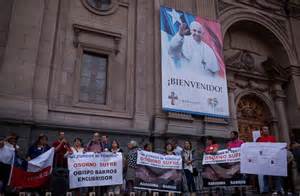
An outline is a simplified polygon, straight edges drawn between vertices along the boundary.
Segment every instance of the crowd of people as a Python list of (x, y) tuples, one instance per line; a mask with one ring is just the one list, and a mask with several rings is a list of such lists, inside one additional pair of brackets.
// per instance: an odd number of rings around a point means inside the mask
[[(119, 152), (123, 153), (124, 151), (120, 147), (119, 141), (115, 140), (109, 141), (108, 135), (101, 135), (97, 132), (94, 133), (92, 139), (85, 145), (83, 145), (82, 139), (78, 137), (74, 138), (73, 142), (67, 141), (64, 131), (60, 131), (57, 140), (52, 143), (52, 145), (55, 149), (55, 154), (53, 164), (54, 169), (57, 168), (62, 168), (67, 170), (67, 157), (71, 154), (76, 153), (93, 152), (97, 153), (104, 152), (110, 152), (115, 153)], [(112, 192), (117, 195), (134, 191), (135, 170), (137, 165), (137, 151), (141, 149), (152, 152), (154, 151), (152, 143), (147, 143), (140, 147), (137, 141), (131, 140), (127, 145), (127, 152), (124, 158), (124, 184), (104, 187), (96, 187), (85, 189), (77, 189), (73, 190), (76, 195), (80, 195), (85, 191), (94, 191), (99, 192), (103, 195), (108, 192)], [(183, 172), (184, 192), (188, 192), (191, 196), (196, 195), (197, 188), (196, 184), (195, 177), (199, 175), (198, 165), (196, 163), (197, 157), (191, 141), (188, 140), (184, 141), (183, 146), (178, 145), (176, 139), (173, 138), (166, 141), (164, 152), (165, 155), (178, 155), (182, 156), (183, 164)], [(261, 178), (263, 181), (261, 189), (263, 194), (271, 191), (269, 187), (269, 180), (272, 179), (272, 181), (275, 185), (275, 189), (278, 193), (282, 193), (284, 188), (286, 192), (294, 192), (294, 190), (291, 178), (291, 169), (294, 158), (299, 159), (300, 146), (296, 141), (290, 144), (290, 152), (288, 149), (288, 159), (289, 175), (284, 181), (281, 177), (269, 176), (262, 176)], [(24, 158), (29, 161), (39, 156), (51, 148), (51, 147), (48, 143), (48, 137), (44, 134), (40, 134), (35, 142), (29, 148)], [(0, 182), (1, 194), (8, 190), (8, 186), (7, 185), (9, 177), (10, 166), (0, 162)], [(21, 149), (18, 143), (18, 137), (14, 132), (0, 142), (0, 148), (6, 145), (15, 149), (16, 154), (21, 154)], [(221, 147), (212, 136), (207, 136), (205, 139), (205, 146), (203, 149), (204, 154), (215, 154)], [(232, 131), (230, 134), (230, 141), (225, 145), (228, 149), (240, 147), (245, 142), (239, 139), (238, 131)], [(262, 127), (262, 135), (257, 140), (257, 142), (276, 142), (275, 137), (270, 135), (268, 127)], [(299, 163), (298, 165), (298, 172), (299, 170)]]

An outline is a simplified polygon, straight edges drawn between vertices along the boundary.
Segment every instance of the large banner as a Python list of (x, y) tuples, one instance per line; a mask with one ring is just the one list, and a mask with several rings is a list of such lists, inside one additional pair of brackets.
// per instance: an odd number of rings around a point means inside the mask
[(222, 56), (223, 44), (220, 24), (214, 21), (207, 20), (197, 16), (192, 15), (188, 13), (165, 7), (160, 7), (161, 38), (161, 53), (162, 75), (162, 106), (163, 110), (168, 111), (181, 112), (219, 117), (226, 117), (229, 115), (228, 106), (227, 83), (226, 81), (225, 66)]
[(227, 149), (223, 150), (219, 150), (216, 154), (205, 154), (203, 158), (203, 174), (202, 172), (204, 187), (230, 186), (238, 186), (247, 185), (247, 181), (246, 176), (240, 173), (240, 148), (234, 148), (229, 150)]
[(262, 143), (256, 142), (254, 143), (244, 143), (241, 147), (241, 172), (249, 174), (267, 175), (276, 176), (287, 176), (287, 149), (286, 151), (287, 143)]
[(122, 174), (123, 168), (123, 161), (121, 153), (109, 153), (111, 152), (97, 153), (89, 152), (84, 154), (80, 153), (74, 153), (68, 157), (69, 181), (70, 188), (87, 187), (94, 186), (117, 185), (123, 183), (123, 178)]
[(179, 193), (181, 192), (182, 178), (182, 160), (181, 156), (171, 155), (164, 155), (156, 153), (144, 151), (138, 151), (137, 160), (136, 178), (136, 182), (135, 189), (144, 190), (149, 190), (165, 192), (172, 192)]

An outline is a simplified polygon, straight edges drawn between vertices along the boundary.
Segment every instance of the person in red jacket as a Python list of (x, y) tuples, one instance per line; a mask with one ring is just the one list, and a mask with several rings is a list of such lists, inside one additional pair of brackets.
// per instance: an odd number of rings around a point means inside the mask
[(263, 126), (265, 127), (262, 127), (261, 133), (261, 137), (260, 137), (255, 141), (258, 142), (269, 142), (274, 143), (276, 142), (276, 138), (273, 136), (269, 135), (269, 128), (267, 126)]
[(59, 131), (58, 135), (58, 139), (57, 140), (53, 142), (52, 147), (56, 148), (55, 149), (54, 164), (55, 169), (56, 168), (67, 168), (67, 159), (65, 157), (66, 152), (68, 151), (70, 147), (68, 142), (65, 138), (65, 133), (63, 131)]
[[(269, 178), (272, 178), (272, 182), (276, 183), (275, 184), (275, 188), (277, 193), (282, 193), (282, 185), (281, 180), (282, 180), (280, 176), (270, 176), (264, 175), (263, 178), (264, 185), (263, 186), (263, 193), (268, 193), (269, 191)], [(274, 143), (276, 142), (276, 138), (273, 136), (269, 134), (269, 128), (267, 126), (263, 126), (261, 130), (261, 137), (260, 137), (255, 141), (258, 142), (269, 142)]]
[(204, 150), (205, 153), (208, 154), (212, 154), (216, 153), (219, 149), (220, 148), (219, 143), (218, 145), (212, 136), (207, 136), (206, 141), (206, 146)]
[(239, 139), (239, 133), (236, 131), (231, 131), (230, 135), (231, 139), (227, 144), (227, 147), (228, 149), (241, 147), (241, 146), (244, 142), (244, 141)]

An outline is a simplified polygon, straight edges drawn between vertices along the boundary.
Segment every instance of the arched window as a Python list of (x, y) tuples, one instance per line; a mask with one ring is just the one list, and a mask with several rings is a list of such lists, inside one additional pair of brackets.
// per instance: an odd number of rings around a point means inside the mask
[(111, 3), (112, 3), (111, 0), (86, 0), (86, 1), (88, 4), (90, 6), (101, 11), (104, 11), (110, 9)]
[(100, 15), (108, 15), (114, 13), (118, 7), (119, 0), (81, 0), (83, 4), (87, 9), (95, 14)]

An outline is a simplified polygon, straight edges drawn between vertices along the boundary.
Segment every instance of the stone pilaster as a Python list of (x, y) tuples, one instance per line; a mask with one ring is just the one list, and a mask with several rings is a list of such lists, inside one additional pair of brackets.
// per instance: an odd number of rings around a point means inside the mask
[(197, 15), (198, 15), (202, 17), (206, 17), (204, 18), (215, 20), (216, 18), (217, 13), (216, 12), (216, 1), (214, 0), (196, 0)]
[(281, 137), (278, 139), (288, 143), (290, 142), (289, 131), (288, 123), (285, 109), (285, 105), (284, 102), (286, 97), (282, 89), (281, 84), (277, 83), (273, 84), (272, 94), (273, 96), (276, 109), (278, 118), (279, 126), (279, 130), (274, 130), (279, 132), (278, 136), (279, 135)]
[(237, 114), (235, 113), (237, 113), (235, 100), (235, 96), (234, 92), (236, 88), (236, 86), (234, 82), (233, 81), (229, 81), (228, 84), (228, 92), (229, 108), (231, 121), (233, 130), (238, 131), (238, 130)]

